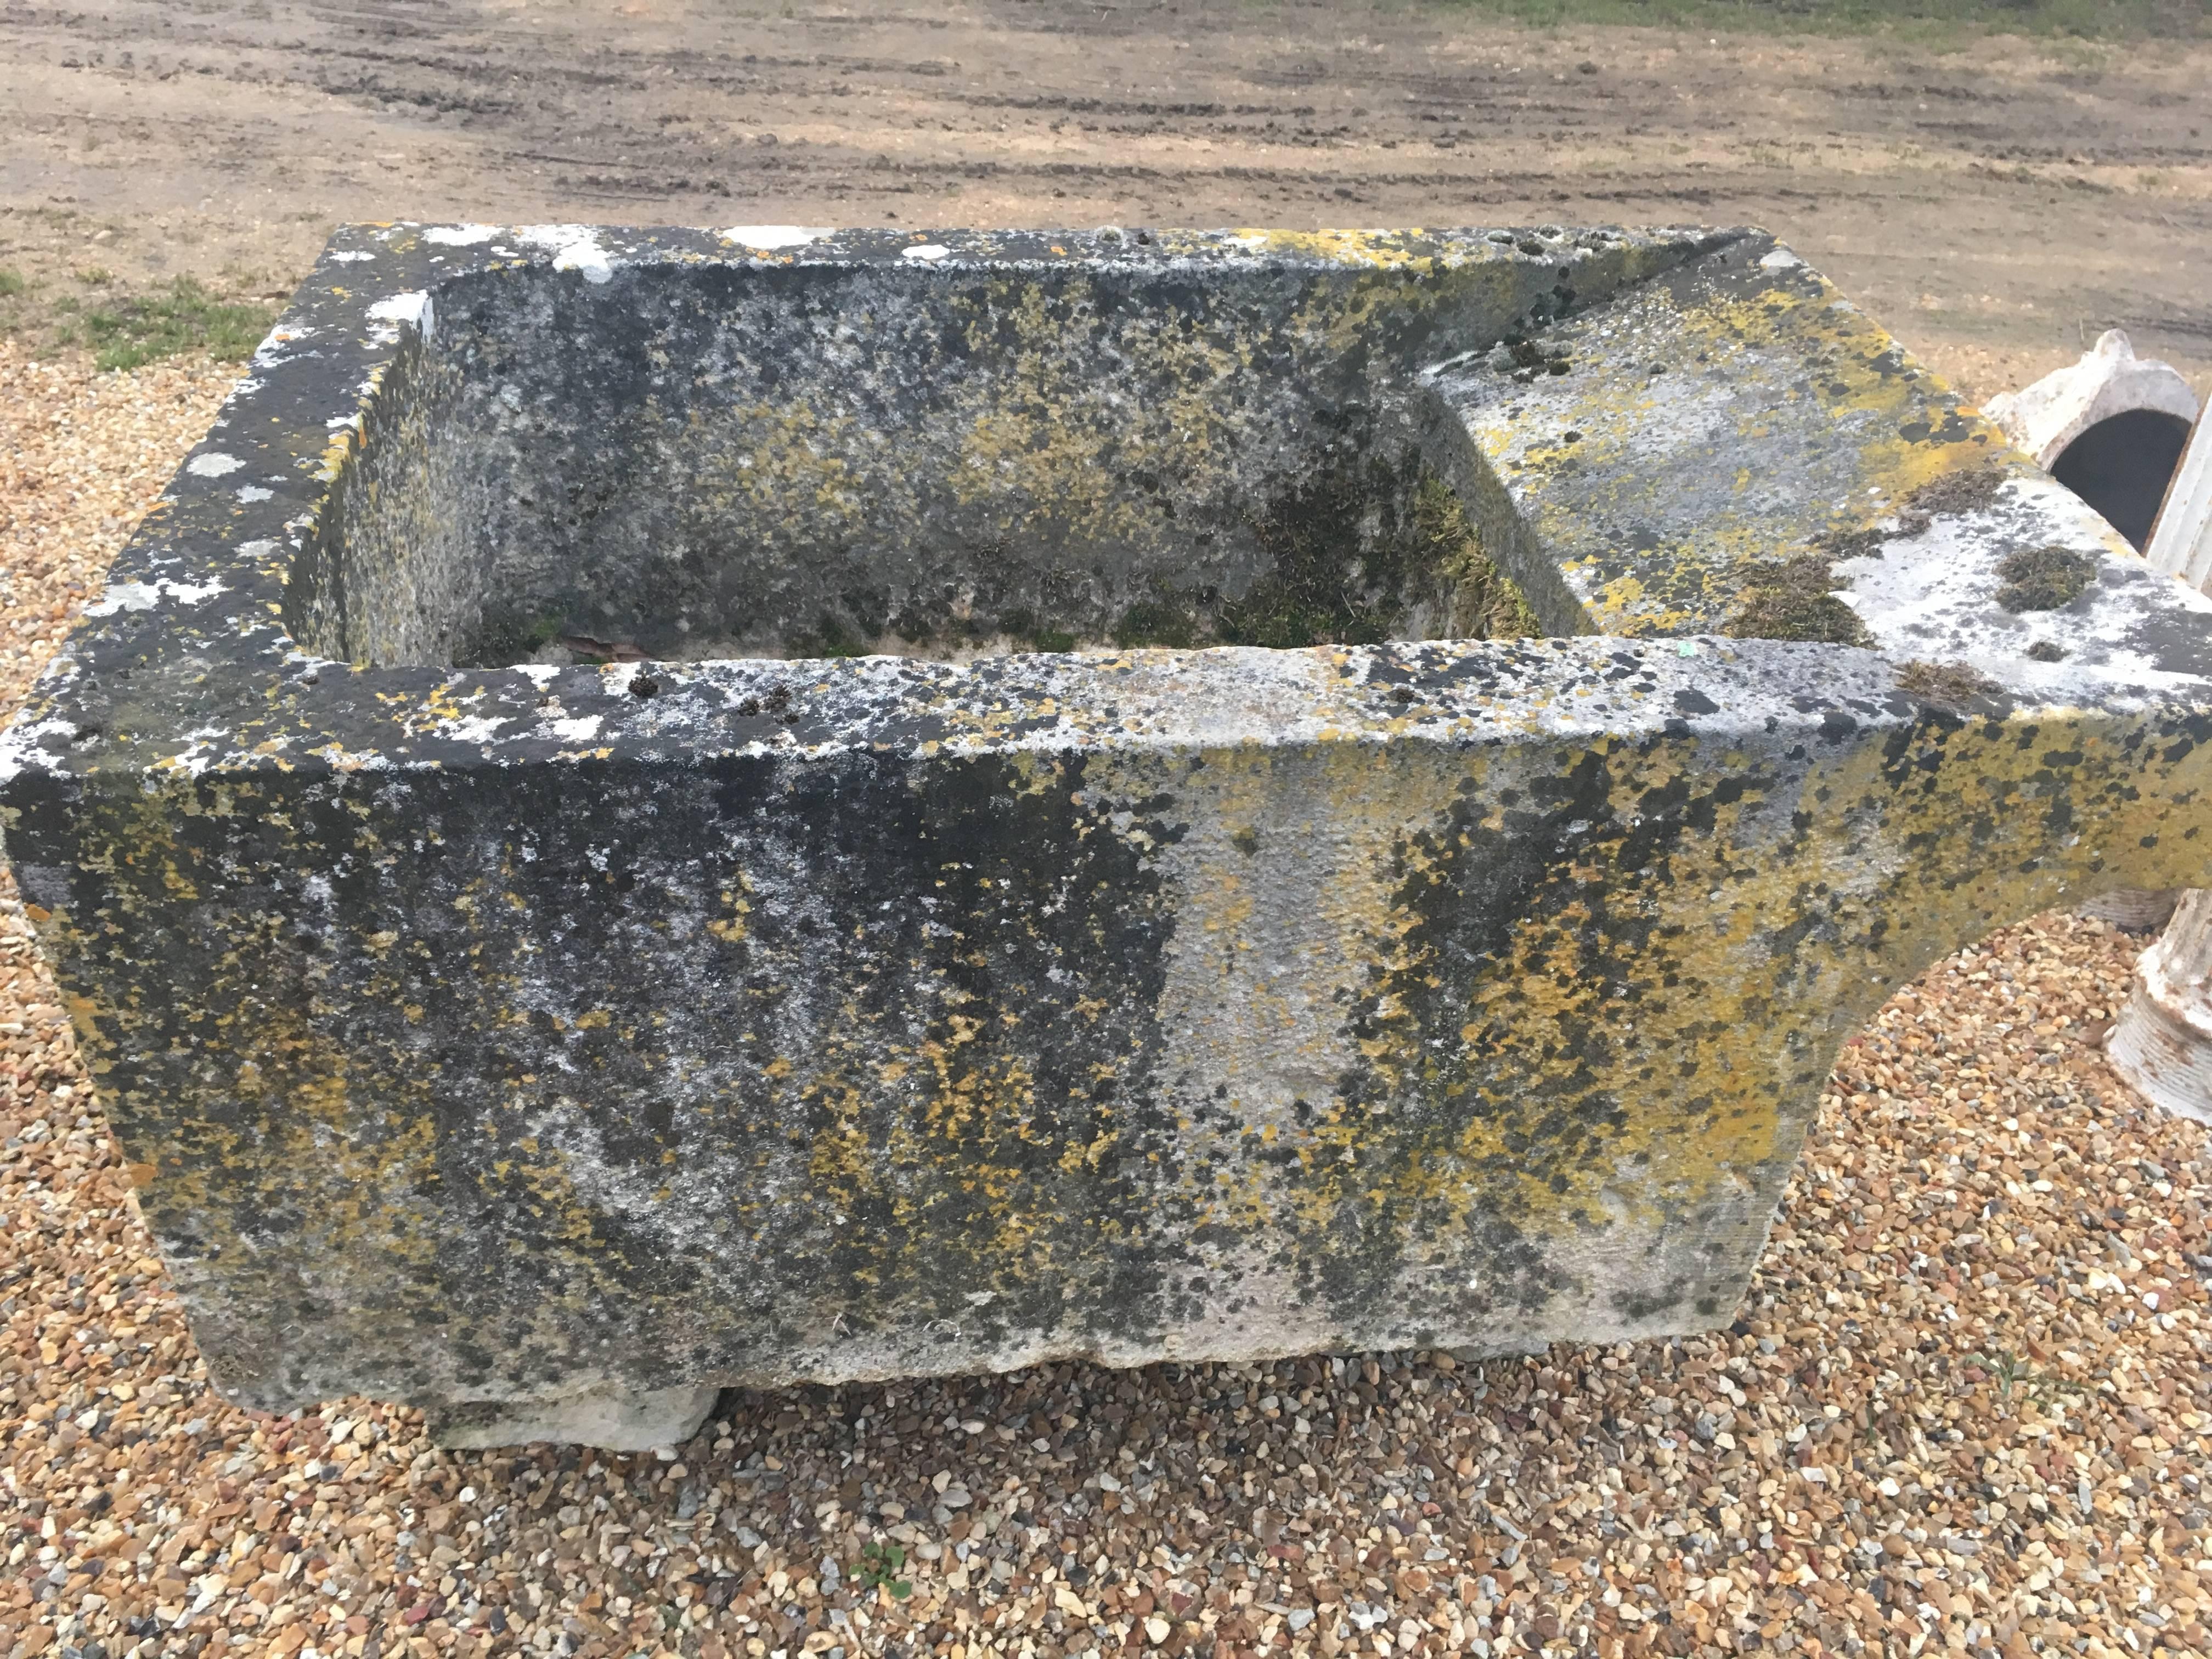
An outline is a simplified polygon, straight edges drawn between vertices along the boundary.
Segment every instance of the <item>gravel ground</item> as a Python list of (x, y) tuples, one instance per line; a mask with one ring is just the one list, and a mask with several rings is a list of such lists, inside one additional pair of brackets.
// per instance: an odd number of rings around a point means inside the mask
[[(417, 1415), (353, 1400), (298, 1419), (252, 1417), (212, 1397), (13, 897), (0, 921), (0, 1655), (410, 1655), (529, 1652), (623, 1656), (1213, 1654), (1899, 1652), (2142, 1654), (2206, 1650), (2206, 1294), (2212, 1167), (2202, 1128), (2156, 1117), (2110, 1074), (2096, 1046), (2142, 941), (2096, 921), (2051, 915), (2003, 932), (1899, 994), (1845, 1056), (1739, 1322), (1725, 1334), (1470, 1365), (1409, 1353), (1121, 1373), (1069, 1365), (956, 1382), (726, 1395), (708, 1429), (669, 1459), (543, 1449), (460, 1455), (429, 1448)], [(223, 373), (176, 366), (94, 380), (79, 364), (33, 365), (0, 348), (0, 684), (11, 699), (222, 392)]]

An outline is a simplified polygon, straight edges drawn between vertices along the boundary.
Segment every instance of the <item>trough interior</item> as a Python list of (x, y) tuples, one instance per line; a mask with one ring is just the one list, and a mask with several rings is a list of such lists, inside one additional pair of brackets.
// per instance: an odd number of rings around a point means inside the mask
[(341, 476), (334, 510), (294, 573), (288, 621), (309, 650), (374, 665), (895, 653), (955, 659), (1006, 651), (1221, 644), (1281, 647), (1485, 634), (1518, 602), (1483, 557), (1456, 500), (1421, 459), (1415, 363), (1490, 344), (1498, 331), (1480, 283), (1431, 273), (1067, 267), (946, 270), (902, 266), (645, 266), (597, 284), (541, 267), (473, 273), (434, 290), (433, 326), (399, 356), (374, 398), (364, 444)]

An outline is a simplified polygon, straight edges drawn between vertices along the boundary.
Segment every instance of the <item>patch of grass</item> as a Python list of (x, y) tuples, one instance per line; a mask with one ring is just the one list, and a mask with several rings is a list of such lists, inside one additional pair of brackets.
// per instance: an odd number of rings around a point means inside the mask
[(1961, 1356), (1959, 1364), (1978, 1368), (1998, 1385), (2001, 1395), (2008, 1401), (2018, 1391), (2043, 1407), (2062, 1394), (2083, 1395), (2093, 1392), (2087, 1385), (2033, 1369), (2029, 1363), (2008, 1349), (1991, 1354), (1975, 1352)]
[(12, 268), (0, 268), (0, 298), (16, 297), (25, 293), (27, 285), (21, 273)]
[(220, 301), (191, 276), (178, 276), (166, 292), (120, 299), (84, 312), (75, 325), (76, 338), (93, 350), (100, 370), (129, 369), (166, 357), (198, 351), (212, 361), (230, 362), (247, 359), (265, 333), (275, 308), (258, 304)]
[(1720, 32), (1847, 34), (1881, 32), (1923, 40), (1929, 45), (1954, 44), (1962, 33), (2010, 34), (2094, 40), (2212, 38), (2212, 21), (2202, 0), (1425, 0), (1425, 9), (1467, 16), (1504, 19), (1541, 26), (1644, 25)]

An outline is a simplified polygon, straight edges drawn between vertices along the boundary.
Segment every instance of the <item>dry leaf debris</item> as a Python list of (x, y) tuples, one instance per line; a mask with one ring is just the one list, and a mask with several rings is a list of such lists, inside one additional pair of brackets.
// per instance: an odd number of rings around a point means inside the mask
[[(1726, 1333), (1462, 1366), (1445, 1355), (1378, 1354), (1119, 1372), (1064, 1364), (992, 1378), (726, 1395), (707, 1430), (666, 1457), (544, 1447), (465, 1455), (431, 1449), (416, 1413), (354, 1400), (295, 1418), (253, 1417), (212, 1396), (77, 1060), (58, 997), (10, 894), (0, 931), (0, 1656), (574, 1654), (772, 1659), (774, 1655), (1360, 1654), (2052, 1653), (2205, 1652), (2207, 1350), (2206, 1132), (2154, 1113), (2108, 1073), (2097, 1045), (2143, 941), (2096, 921), (2051, 915), (2002, 931), (1899, 994), (1845, 1054), (1739, 1321)], [(222, 392), (222, 375), (175, 367), (94, 378), (78, 364), (32, 364), (0, 349), (0, 550), (9, 574), (0, 665), (15, 693)]]

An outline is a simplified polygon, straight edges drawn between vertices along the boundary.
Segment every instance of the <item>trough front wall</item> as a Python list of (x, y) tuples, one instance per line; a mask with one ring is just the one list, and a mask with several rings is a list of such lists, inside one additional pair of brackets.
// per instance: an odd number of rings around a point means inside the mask
[[(1274, 743), (747, 752), (689, 761), (577, 757), (562, 764), (89, 780), (25, 811), (11, 838), (141, 1190), (219, 1384), (272, 1410), (355, 1391), (429, 1403), (704, 1379), (764, 1384), (1016, 1365), (1053, 1356), (1230, 1358), (1423, 1343), (1506, 1352), (1723, 1318), (1739, 1294), (1838, 1044), (1899, 981), (1966, 939), (2097, 884), (2198, 885), (2211, 874), (2183, 808), (2205, 784), (2203, 716), (1956, 714), (1888, 691), (1723, 712), (1698, 691), (1618, 735), (1425, 736), (1483, 656), (1377, 657), (1365, 688), (1407, 690), (1398, 731)], [(1583, 686), (1650, 694), (1649, 662), (1627, 650), (1591, 656)], [(1779, 684), (1808, 648), (1757, 647)]]

